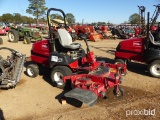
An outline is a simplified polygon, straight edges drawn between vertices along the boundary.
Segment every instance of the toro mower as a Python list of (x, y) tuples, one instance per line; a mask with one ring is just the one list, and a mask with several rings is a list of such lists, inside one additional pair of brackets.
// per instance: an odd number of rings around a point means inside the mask
[(135, 61), (143, 62), (147, 64), (148, 66), (148, 70), (149, 72), (152, 76), (160, 78), (160, 23), (158, 23), (158, 28), (156, 32), (152, 33), (151, 34), (151, 29), (153, 25), (157, 19), (160, 12), (160, 5), (156, 5), (156, 9), (152, 17), (151, 22), (149, 19), (149, 13), (148, 11), (147, 24), (147, 34), (145, 38), (145, 36), (131, 39), (129, 39), (125, 41), (121, 41), (118, 45), (116, 49), (115, 55), (115, 59), (116, 63), (127, 63), (127, 62), (132, 60)]
[(20, 81), (20, 78), (23, 67), (25, 59), (25, 55), (22, 54), (17, 51), (14, 50), (6, 47), (1, 47), (0, 50), (9, 50), (11, 53), (11, 55), (6, 57), (7, 58), (2, 58), (4, 57), (0, 56), (0, 88), (6, 89), (13, 88), (17, 85), (16, 84)]
[(67, 97), (71, 97), (79, 100), (91, 106), (95, 103), (98, 97), (105, 97), (105, 94), (108, 88), (114, 87), (113, 91), (116, 96), (120, 96), (123, 95), (123, 89), (119, 87), (119, 85), (122, 81), (124, 79), (120, 75), (125, 74), (126, 70), (126, 68), (125, 64), (113, 64), (102, 62), (97, 62), (94, 53), (90, 51), (89, 46), (86, 39), (86, 36), (82, 36), (82, 38), (85, 42), (87, 47), (87, 52), (85, 55), (85, 51), (86, 50), (82, 49), (81, 44), (77, 43), (72, 43), (72, 38), (70, 34), (68, 33), (66, 29), (61, 28), (54, 31), (52, 30), (50, 22), (50, 11), (57, 11), (61, 12), (64, 18), (65, 28), (67, 27), (66, 25), (65, 18), (65, 14), (62, 10), (54, 8), (50, 8), (47, 12), (48, 23), (50, 35), (50, 39), (46, 40), (39, 41), (33, 44), (33, 46), (31, 52), (31, 59), (33, 63), (29, 64), (26, 68), (26, 71), (29, 77), (35, 77), (38, 75), (39, 69), (39, 65), (43, 65), (47, 66), (52, 69), (51, 70), (51, 79), (54, 85), (55, 85), (60, 88), (64, 88), (64, 87), (67, 82), (67, 81), (71, 81), (72, 84), (71, 84), (74, 89), (64, 95)]

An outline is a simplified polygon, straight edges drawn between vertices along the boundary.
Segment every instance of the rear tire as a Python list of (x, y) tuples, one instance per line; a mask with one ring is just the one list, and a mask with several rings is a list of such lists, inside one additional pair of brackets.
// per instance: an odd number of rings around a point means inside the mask
[(39, 74), (39, 70), (38, 65), (34, 64), (31, 64), (27, 66), (26, 71), (28, 76), (33, 78), (38, 76)]
[(30, 44), (31, 42), (30, 38), (25, 36), (24, 39), (24, 44)]
[(148, 70), (151, 76), (155, 77), (160, 78), (160, 60), (156, 60), (152, 62), (148, 65)]
[(19, 35), (17, 31), (13, 29), (12, 28), (9, 32), (8, 30), (8, 35), (9, 41), (13, 43), (17, 43), (19, 39)]
[(65, 66), (57, 66), (53, 68), (51, 72), (51, 78), (53, 85), (54, 85), (59, 88), (63, 89), (65, 86), (65, 84), (62, 79), (64, 76), (71, 75), (72, 73), (71, 69)]

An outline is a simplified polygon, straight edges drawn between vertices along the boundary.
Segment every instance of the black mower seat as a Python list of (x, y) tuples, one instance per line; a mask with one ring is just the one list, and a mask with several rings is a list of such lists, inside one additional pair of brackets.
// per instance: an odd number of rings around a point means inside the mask
[(153, 44), (157, 46), (160, 46), (160, 42), (155, 41), (153, 36), (151, 32), (149, 32), (149, 38), (152, 43)]
[(59, 41), (61, 45), (65, 48), (74, 49), (72, 50), (77, 49), (81, 48), (81, 44), (77, 43), (72, 43), (72, 38), (70, 34), (64, 29), (58, 29), (57, 32), (58, 30), (59, 37)]

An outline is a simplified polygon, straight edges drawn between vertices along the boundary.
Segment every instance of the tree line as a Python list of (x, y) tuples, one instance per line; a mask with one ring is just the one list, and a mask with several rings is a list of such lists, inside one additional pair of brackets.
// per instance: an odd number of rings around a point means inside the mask
[[(24, 16), (19, 13), (15, 13), (11, 14), (9, 13), (5, 13), (7, 14), (2, 14), (4, 15), (0, 16), (0, 21), (2, 21), (8, 23), (27, 23), (28, 24), (32, 23), (36, 23), (36, 18), (28, 17), (29, 16)], [(39, 19), (39, 22), (45, 22), (47, 21), (43, 18)]]

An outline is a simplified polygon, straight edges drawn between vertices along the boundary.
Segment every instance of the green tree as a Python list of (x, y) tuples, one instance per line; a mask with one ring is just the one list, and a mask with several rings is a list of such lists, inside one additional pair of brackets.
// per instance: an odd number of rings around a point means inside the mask
[(45, 0), (28, 0), (30, 3), (28, 9), (26, 9), (26, 12), (30, 14), (31, 14), (36, 17), (36, 22), (38, 25), (38, 20), (40, 17), (41, 16), (45, 15), (46, 13), (44, 12), (48, 9), (45, 5), (45, 3), (46, 5)]
[(140, 22), (140, 15), (136, 13), (132, 14), (129, 18), (129, 23), (132, 24), (139, 24)]
[(17, 13), (14, 13), (13, 16), (14, 21), (17, 23), (19, 23), (21, 18), (21, 14)]
[(76, 23), (75, 22), (75, 18), (73, 14), (71, 13), (67, 13), (66, 16), (66, 21), (70, 24)]
[(98, 25), (96, 24), (98, 23), (94, 22), (90, 24), (93, 26)]
[(98, 22), (97, 25), (100, 26), (104, 24), (105, 25), (107, 24), (104, 22)]
[(1, 20), (5, 22), (12, 22), (13, 20), (14, 19), (12, 14), (8, 13), (5, 14), (4, 13), (1, 17)]

